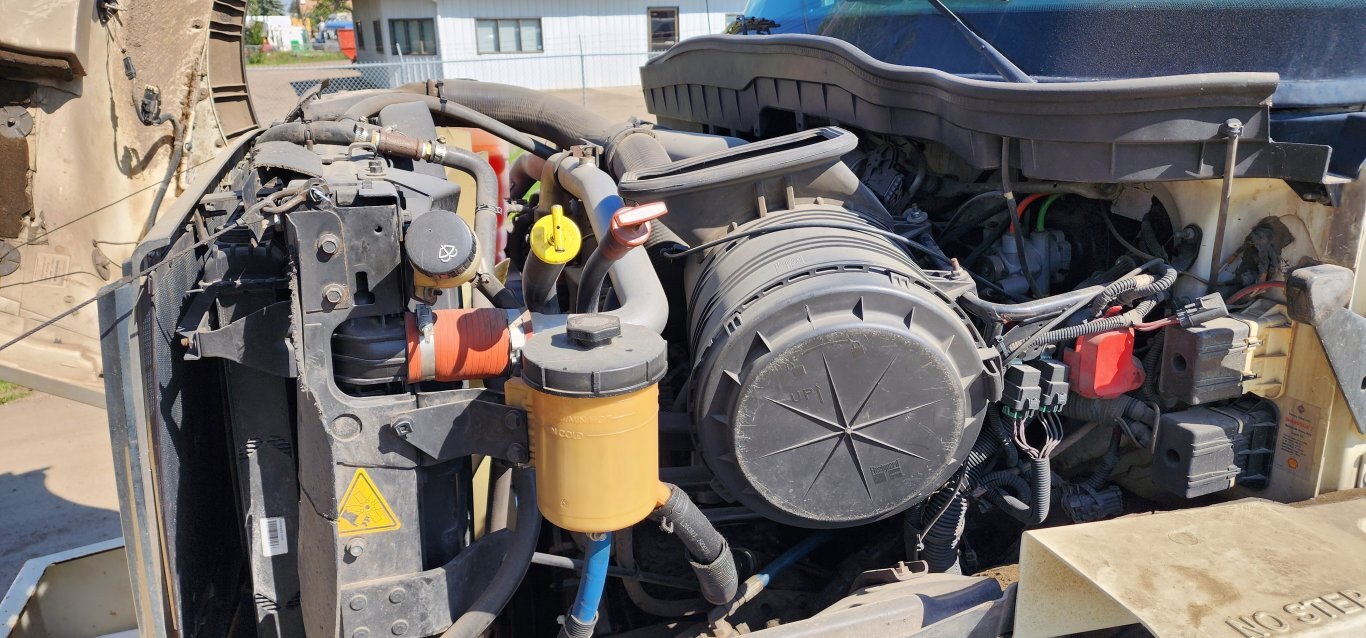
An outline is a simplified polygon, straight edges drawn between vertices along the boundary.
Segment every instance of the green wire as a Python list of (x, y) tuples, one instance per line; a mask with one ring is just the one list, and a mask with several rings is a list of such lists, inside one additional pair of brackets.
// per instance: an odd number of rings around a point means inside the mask
[(1062, 193), (1056, 193), (1049, 196), (1042, 205), (1039, 210), (1036, 220), (1036, 231), (1041, 231), (1045, 230), (1045, 217), (1050, 207), (1056, 200), (1062, 196)]

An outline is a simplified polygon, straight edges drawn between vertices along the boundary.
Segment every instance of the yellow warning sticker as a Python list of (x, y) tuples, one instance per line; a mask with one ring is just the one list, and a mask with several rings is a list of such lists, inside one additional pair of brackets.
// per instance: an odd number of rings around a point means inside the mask
[(401, 524), (388, 503), (376, 486), (373, 480), (363, 468), (357, 468), (341, 502), (338, 523), (338, 531), (341, 536), (395, 530), (400, 528)]

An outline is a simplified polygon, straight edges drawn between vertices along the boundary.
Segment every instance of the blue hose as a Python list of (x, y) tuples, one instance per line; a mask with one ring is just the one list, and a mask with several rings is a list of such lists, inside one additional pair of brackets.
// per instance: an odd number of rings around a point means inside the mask
[(598, 616), (598, 610), (608, 573), (612, 533), (606, 533), (599, 535), (590, 535), (587, 545), (584, 567), (574, 602), (563, 626), (562, 634), (579, 638), (586, 638), (591, 635)]
[(830, 538), (831, 534), (827, 530), (813, 534), (784, 552), (757, 572), (754, 577), (762, 587), (766, 587), (772, 578), (803, 558)]

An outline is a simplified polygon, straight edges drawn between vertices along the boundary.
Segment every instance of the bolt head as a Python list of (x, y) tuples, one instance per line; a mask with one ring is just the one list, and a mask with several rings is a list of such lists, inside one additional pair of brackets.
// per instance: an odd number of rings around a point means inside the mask
[(398, 604), (403, 602), (406, 598), (406, 591), (402, 588), (394, 588), (389, 594), (388, 598), (391, 603)]
[(359, 611), (365, 608), (367, 601), (366, 597), (363, 595), (355, 595), (348, 602), (349, 608), (355, 611)]
[(391, 633), (396, 636), (401, 636), (407, 633), (409, 629), (409, 624), (404, 620), (396, 620), (391, 626)]
[(523, 463), (529, 461), (529, 456), (525, 447), (517, 443), (513, 443), (508, 446), (506, 450), (507, 460), (518, 463)]
[(323, 296), (326, 301), (331, 304), (340, 304), (345, 297), (345, 290), (339, 284), (330, 284), (323, 289)]
[(361, 627), (356, 629), (355, 629), (351, 635), (351, 638), (369, 638), (369, 632), (368, 628)]
[(413, 424), (411, 420), (407, 418), (402, 418), (394, 421), (393, 428), (395, 433), (402, 437), (405, 437), (413, 432)]
[(346, 545), (345, 550), (348, 555), (355, 558), (360, 556), (365, 552), (366, 544), (363, 538), (353, 538)]

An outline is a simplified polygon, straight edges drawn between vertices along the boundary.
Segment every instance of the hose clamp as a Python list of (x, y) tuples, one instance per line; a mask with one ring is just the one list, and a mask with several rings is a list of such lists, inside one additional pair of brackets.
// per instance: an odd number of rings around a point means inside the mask
[(436, 375), (436, 351), (434, 333), (436, 318), (430, 305), (420, 304), (416, 308), (416, 327), (419, 335), (418, 347), (421, 375), (422, 380), (433, 379)]
[(440, 142), (431, 142), (431, 146), (430, 161), (443, 165), (447, 151), (446, 145)]
[(521, 352), (532, 332), (532, 316), (530, 312), (518, 309), (507, 309), (509, 333), (509, 360), (512, 365), (518, 364)]

